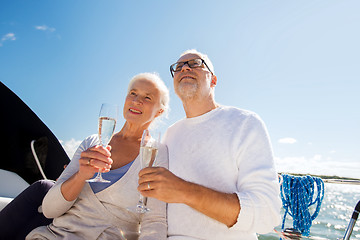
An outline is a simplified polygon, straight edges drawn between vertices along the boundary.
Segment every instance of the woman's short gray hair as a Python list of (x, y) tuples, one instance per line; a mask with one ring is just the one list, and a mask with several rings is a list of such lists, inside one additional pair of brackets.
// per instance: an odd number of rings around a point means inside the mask
[(180, 58), (185, 55), (188, 54), (194, 54), (198, 55), (205, 61), (207, 65), (210, 69), (213, 74), (215, 74), (213, 65), (211, 61), (207, 55), (198, 51), (195, 49), (191, 49), (187, 50), (180, 55)]
[(130, 81), (128, 85), (128, 93), (129, 93), (134, 82), (135, 82), (141, 79), (146, 79), (152, 81), (158, 88), (160, 92), (160, 102), (163, 113), (160, 115), (167, 117), (169, 110), (169, 101), (170, 103), (169, 91), (167, 87), (163, 81), (160, 77), (158, 73), (154, 72), (155, 73), (144, 72), (146, 73), (141, 73), (134, 76)]

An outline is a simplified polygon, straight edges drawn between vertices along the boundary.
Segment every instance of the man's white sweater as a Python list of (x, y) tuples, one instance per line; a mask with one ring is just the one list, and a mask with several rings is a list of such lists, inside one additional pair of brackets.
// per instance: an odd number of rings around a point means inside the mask
[(164, 137), (164, 142), (169, 148), (169, 170), (183, 179), (221, 192), (236, 193), (239, 199), (241, 208), (236, 224), (230, 228), (223, 224), (199, 212), (184, 204), (168, 204), (168, 239), (174, 240), (179, 239), (185, 239), (248, 240), (257, 239), (256, 233), (267, 233), (280, 223), (280, 213), (281, 201), (279, 197), (279, 187), (277, 175), (274, 165), (273, 155), (268, 133), (261, 119), (254, 113), (232, 107), (221, 106), (205, 114), (198, 117), (182, 119), (169, 128)]

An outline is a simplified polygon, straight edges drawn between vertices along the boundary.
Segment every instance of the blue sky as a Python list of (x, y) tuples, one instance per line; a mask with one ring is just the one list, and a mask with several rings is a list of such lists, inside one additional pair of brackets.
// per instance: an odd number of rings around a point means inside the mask
[(142, 72), (158, 72), (171, 90), (171, 112), (162, 125), (162, 130), (185, 115), (181, 103), (174, 93), (169, 68), (183, 51), (194, 48), (208, 54), (214, 65), (218, 81), (216, 89), (216, 100), (221, 104), (230, 105), (257, 112), (266, 123), (273, 144), (277, 167), (279, 171), (319, 174), (327, 174), (360, 178), (360, 109), (360, 56), (360, 0), (313, 0), (277, 1), (273, 0), (223, 1), (125, 1), (71, 0), (35, 1), (1, 0), (0, 5), (0, 80), (12, 90), (37, 114), (62, 142), (67, 151), (71, 152), (80, 141), (97, 130), (97, 116), (102, 101), (123, 104), (128, 82), (135, 74)]

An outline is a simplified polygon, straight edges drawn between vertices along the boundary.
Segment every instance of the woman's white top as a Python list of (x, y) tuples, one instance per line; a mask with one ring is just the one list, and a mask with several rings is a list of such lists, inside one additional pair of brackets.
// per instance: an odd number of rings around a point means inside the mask
[[(148, 198), (147, 206), (152, 210), (145, 214), (139, 214), (128, 211), (126, 208), (136, 206), (139, 199), (139, 192), (137, 191), (138, 181), (138, 173), (140, 169), (139, 155), (124, 176), (107, 188), (95, 194), (87, 182), (82, 191), (77, 199), (73, 201), (69, 201), (65, 200), (60, 190), (62, 183), (78, 171), (80, 154), (88, 148), (98, 144), (98, 138), (96, 134), (85, 139), (78, 148), (72, 160), (61, 175), (56, 183), (50, 190), (43, 200), (43, 211), (45, 216), (54, 219), (52, 224), (34, 229), (27, 237), (26, 239), (105, 239), (126, 239), (130, 240), (135, 239), (150, 240), (166, 239), (167, 228), (166, 213), (166, 203), (160, 201), (152, 198)], [(165, 145), (161, 145), (158, 152), (157, 163), (159, 166), (168, 167), (168, 153)]]

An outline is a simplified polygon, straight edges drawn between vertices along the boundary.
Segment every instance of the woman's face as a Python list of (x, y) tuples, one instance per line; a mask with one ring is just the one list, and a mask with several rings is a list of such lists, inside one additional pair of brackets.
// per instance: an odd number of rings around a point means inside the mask
[(160, 92), (157, 86), (151, 81), (145, 78), (137, 80), (133, 82), (129, 89), (130, 89), (126, 97), (123, 112), (124, 117), (127, 122), (141, 126), (146, 124), (150, 124), (154, 119), (160, 115), (164, 111), (161, 109), (160, 96)]

